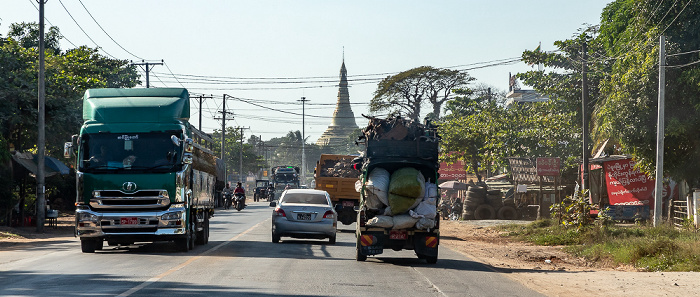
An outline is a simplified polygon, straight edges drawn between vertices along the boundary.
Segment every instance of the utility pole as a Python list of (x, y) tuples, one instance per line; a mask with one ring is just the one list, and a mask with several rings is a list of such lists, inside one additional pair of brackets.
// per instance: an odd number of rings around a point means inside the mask
[(582, 68), (582, 108), (581, 110), (582, 120), (582, 183), (581, 190), (584, 191), (588, 188), (588, 182), (589, 162), (588, 158), (589, 154), (588, 149), (588, 119), (587, 115), (588, 95), (587, 70), (587, 45), (585, 40), (582, 47), (582, 57), (583, 61)]
[(301, 172), (303, 183), (306, 184), (306, 165), (305, 144), (305, 103), (310, 100), (308, 100), (304, 97), (301, 97), (301, 99), (296, 101), (298, 101), (302, 102), (302, 155), (302, 172)]
[(666, 64), (665, 41), (665, 36), (660, 36), (659, 59), (659, 80), (658, 103), (657, 136), (656, 174), (654, 205), (654, 219), (653, 223), (654, 227), (660, 226), (661, 222), (663, 191), (663, 158), (664, 153), (665, 105), (665, 68)]
[(203, 130), (202, 125), (202, 105), (203, 99), (211, 99), (214, 97), (212, 96), (206, 96), (200, 95), (198, 96), (199, 102), (199, 123), (198, 128), (199, 130)]
[(239, 181), (243, 183), (245, 182), (244, 178), (243, 169), (243, 130), (245, 129), (249, 129), (249, 127), (237, 127), (237, 129), (240, 129), (240, 140), (239, 159)]
[(36, 195), (37, 199), (36, 206), (37, 219), (36, 226), (36, 231), (42, 233), (45, 219), (45, 135), (45, 80), (44, 25), (44, 5), (47, 0), (39, 0), (39, 38), (39, 62), (38, 85), (38, 137), (37, 152), (38, 158), (36, 180), (37, 178), (37, 190)]
[(228, 112), (226, 109), (226, 94), (223, 95), (223, 100), (222, 111), (218, 112), (223, 114), (221, 118), (215, 118), (217, 119), (221, 119), (222, 121), (221, 138), (221, 158), (224, 168), (225, 177), (224, 178), (226, 183), (228, 183), (228, 177), (226, 165), (225, 144), (225, 135), (226, 131), (225, 127), (226, 117), (227, 114), (233, 114), (232, 112)]
[(142, 63), (133, 63), (132, 61), (132, 65), (139, 66), (146, 66), (145, 70), (146, 74), (146, 87), (149, 88), (150, 88), (149, 75), (151, 68), (150, 70), (149, 66), (154, 65), (163, 65), (163, 60), (160, 61), (162, 62), (156, 62), (154, 63), (150, 62), (146, 62), (143, 60), (142, 59)]

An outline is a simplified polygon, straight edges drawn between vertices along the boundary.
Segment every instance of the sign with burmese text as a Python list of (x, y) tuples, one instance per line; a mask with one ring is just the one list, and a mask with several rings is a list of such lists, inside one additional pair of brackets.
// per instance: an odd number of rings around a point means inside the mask
[(450, 164), (443, 162), (441, 162), (439, 170), (440, 179), (447, 180), (464, 180), (467, 176), (464, 161), (460, 160)]
[(552, 158), (538, 157), (536, 160), (536, 168), (538, 176), (560, 176), (560, 158)]
[(649, 178), (643, 173), (634, 168), (635, 162), (631, 159), (620, 160), (604, 162), (604, 170), (606, 178), (606, 182), (610, 205), (648, 205), (653, 209), (653, 195), (655, 184), (654, 179)]

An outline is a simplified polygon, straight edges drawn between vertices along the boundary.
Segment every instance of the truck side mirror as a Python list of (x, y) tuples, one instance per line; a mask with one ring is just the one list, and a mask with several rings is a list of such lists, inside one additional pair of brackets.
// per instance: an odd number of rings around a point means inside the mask
[(64, 145), (64, 155), (63, 153), (65, 159), (71, 158), (71, 156), (73, 153), (73, 143), (71, 142), (65, 142)]
[(180, 139), (175, 135), (171, 135), (171, 141), (172, 141), (174, 145), (179, 146), (180, 146)]

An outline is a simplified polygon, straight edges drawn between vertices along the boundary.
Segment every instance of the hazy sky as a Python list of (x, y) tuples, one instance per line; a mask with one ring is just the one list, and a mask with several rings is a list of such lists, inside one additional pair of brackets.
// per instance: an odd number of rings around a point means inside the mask
[[(297, 100), (306, 96), (306, 135), (312, 144), (329, 125), (336, 100), (339, 70), (344, 56), (350, 82), (350, 99), (359, 127), (367, 124), (361, 114), (368, 114), (368, 104), (379, 80), (388, 75), (424, 65), (456, 69), (467, 69), (477, 84), (486, 84), (499, 91), (508, 89), (508, 74), (528, 71), (530, 67), (521, 62), (473, 69), (518, 57), (527, 49), (535, 49), (541, 41), (543, 50), (554, 50), (553, 41), (569, 38), (586, 24), (598, 24), (601, 12), (609, 0), (553, 0), (507, 1), (503, 0), (419, 1), (330, 1), (290, 1), (136, 0), (114, 1), (76, 0), (48, 0), (45, 17), (52, 25), (57, 26), (66, 38), (60, 43), (63, 50), (82, 45), (99, 46), (109, 55), (121, 59), (156, 62), (164, 59), (165, 65), (152, 66), (151, 87), (187, 87), (192, 95), (211, 94), (215, 97), (202, 103), (203, 131), (210, 132), (221, 127), (218, 117), (223, 94), (246, 100), (228, 99), (225, 107), (234, 113), (235, 120), (227, 122), (227, 126), (247, 126), (246, 138), (252, 133), (266, 140), (284, 135), (293, 130), (302, 130), (302, 106)], [(39, 21), (35, 0), (1, 0), (0, 5), (0, 34), (6, 36), (10, 23)], [(199, 102), (193, 100), (191, 122), (198, 126)]]

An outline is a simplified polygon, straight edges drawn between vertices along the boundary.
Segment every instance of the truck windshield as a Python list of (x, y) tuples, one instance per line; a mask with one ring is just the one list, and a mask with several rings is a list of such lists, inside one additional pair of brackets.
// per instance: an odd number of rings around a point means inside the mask
[(295, 182), (296, 181), (296, 177), (295, 174), (289, 173), (285, 173), (279, 174), (279, 173), (275, 175), (275, 181), (279, 183)]
[(138, 172), (168, 172), (180, 170), (181, 147), (174, 144), (171, 138), (172, 134), (181, 139), (181, 131), (171, 131), (167, 132), (137, 133), (99, 133), (82, 135), (80, 144), (79, 169), (84, 172), (122, 171), (131, 173)]

